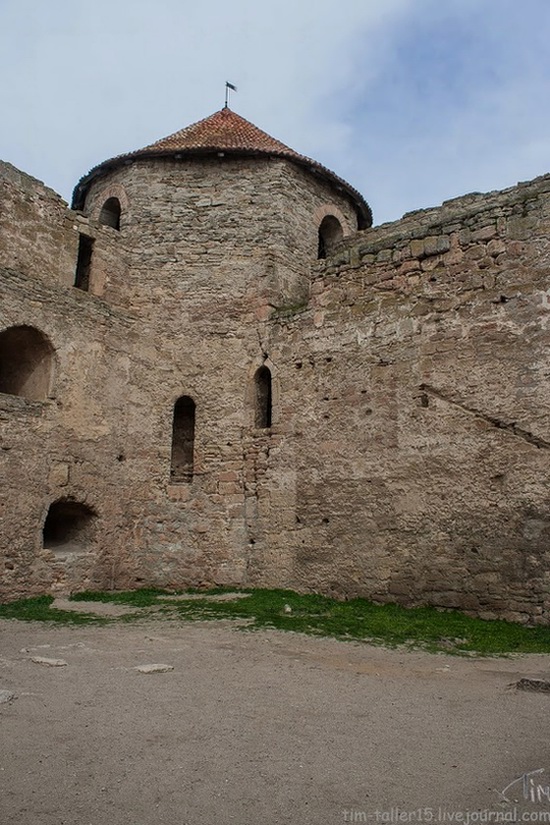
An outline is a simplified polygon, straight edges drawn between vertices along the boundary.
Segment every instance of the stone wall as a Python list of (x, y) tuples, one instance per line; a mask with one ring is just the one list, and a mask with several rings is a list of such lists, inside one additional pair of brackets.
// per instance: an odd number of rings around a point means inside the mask
[(500, 193), (466, 196), (438, 209), (406, 216), (402, 221), (360, 233), (346, 242), (326, 265), (318, 264), (312, 278), (311, 304), (306, 312), (273, 319), (271, 356), (277, 364), (288, 434), (272, 451), (261, 487), (261, 542), (251, 566), (254, 581), (291, 583), (293, 587), (414, 604), (425, 603), (471, 610), (485, 617), (505, 616), (517, 620), (549, 620), (550, 504), (548, 489), (550, 384), (549, 379), (550, 177)]
[(79, 239), (80, 234), (90, 237), (95, 241), (92, 271), (90, 275), (90, 293), (102, 297), (112, 278), (115, 284), (125, 281), (126, 270), (124, 246), (119, 234), (112, 229), (90, 222), (84, 215), (69, 210), (61, 197), (38, 181), (5, 162), (0, 161), (0, 265), (50, 285), (60, 284), (70, 288), (74, 283)]
[[(12, 395), (0, 394), (1, 440), (0, 444), (2, 565), (2, 595), (13, 597), (61, 589), (109, 586), (129, 547), (120, 490), (126, 485), (123, 463), (127, 437), (124, 428), (121, 395), (127, 385), (129, 337), (132, 333), (130, 322), (89, 295), (73, 288), (45, 285), (33, 278), (0, 268), (1, 292), (0, 327), (5, 328), (17, 324), (30, 325), (44, 334), (54, 350), (54, 364), (52, 385), (47, 399), (31, 401)], [(42, 548), (42, 530), (50, 504), (60, 499), (84, 503), (97, 514), (97, 530), (86, 548), (79, 552), (67, 547), (55, 551)]]
[[(128, 485), (123, 462), (128, 451), (125, 406), (131, 380), (130, 362), (135, 342), (135, 319), (99, 299), (109, 278), (122, 281), (126, 263), (115, 232), (71, 211), (58, 195), (10, 165), (0, 163), (0, 330), (30, 329), (45, 341), (51, 353), (48, 385), (39, 398), (0, 393), (0, 471), (2, 482), (0, 497), (0, 596), (12, 598), (40, 593), (111, 586), (118, 577), (123, 582), (131, 565), (129, 525), (120, 491)], [(93, 512), (84, 545), (70, 540), (55, 548), (43, 546), (43, 530), (50, 505), (58, 501), (79, 504)], [(74, 287), (79, 235), (94, 238), (95, 249), (90, 275), (89, 292)], [(22, 354), (10, 346), (8, 351), (1, 345), (0, 376), (10, 361), (15, 365)]]
[[(72, 212), (55, 193), (8, 165), (0, 165), (2, 196), (0, 218), (0, 330), (23, 324), (42, 331), (54, 351), (54, 376), (47, 397), (37, 401), (0, 393), (2, 490), (0, 494), (2, 549), (1, 596), (9, 597), (89, 587), (177, 586), (217, 583), (275, 585), (335, 594), (466, 609), (484, 616), (548, 622), (550, 388), (547, 352), (550, 299), (550, 177), (490, 195), (470, 195), (378, 228), (357, 232), (354, 212), (346, 197), (283, 159), (140, 160), (93, 181), (83, 214)], [(95, 514), (80, 547), (43, 547), (43, 530), (49, 506), (58, 500), (81, 503)], [(173, 406), (182, 395), (193, 399), (196, 413), (192, 479), (174, 482), (171, 473)], [(325, 214), (336, 214), (343, 223), (345, 239), (326, 261), (317, 261), (317, 229)], [(255, 374), (266, 366), (272, 377), (272, 422), (257, 427)], [(89, 292), (73, 287), (79, 238), (82, 234), (94, 239)], [(111, 196), (122, 204), (120, 231), (98, 224), (101, 206)]]

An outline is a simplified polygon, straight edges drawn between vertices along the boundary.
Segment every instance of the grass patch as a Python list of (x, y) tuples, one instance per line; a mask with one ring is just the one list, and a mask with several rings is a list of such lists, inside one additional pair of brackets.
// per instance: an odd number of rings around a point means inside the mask
[(403, 645), (437, 651), (491, 655), (514, 653), (550, 653), (550, 627), (528, 627), (503, 621), (486, 621), (469, 617), (457, 611), (441, 611), (431, 607), (405, 608), (394, 604), (378, 605), (361, 598), (343, 602), (314, 594), (303, 595), (287, 590), (243, 589), (238, 592), (247, 593), (247, 598), (218, 602), (200, 596), (215, 596), (235, 590), (221, 587), (207, 591), (187, 590), (199, 597), (188, 601), (166, 598), (176, 594), (150, 589), (123, 593), (79, 594), (75, 599), (93, 599), (141, 607), (161, 605), (173, 615), (185, 620), (245, 620), (249, 628), (272, 628), (394, 646)]
[(250, 622), (250, 627), (263, 628), (268, 627), (317, 635), (362, 641), (394, 647), (402, 645), (437, 651), (491, 655), (514, 653), (550, 653), (550, 627), (527, 627), (503, 621), (485, 621), (469, 617), (457, 611), (440, 611), (432, 607), (406, 608), (394, 604), (378, 605), (360, 598), (344, 602), (317, 595), (303, 595), (283, 590), (251, 590), (249, 598), (228, 602), (199, 601), (174, 603), (174, 608), (183, 618), (244, 619)]
[(35, 598), (24, 599), (0, 605), (0, 619), (16, 619), (26, 621), (43, 621), (73, 624), (104, 624), (110, 620), (93, 614), (79, 613), (51, 608), (55, 597), (49, 596), (40, 596)]
[[(123, 592), (86, 592), (73, 595), (70, 600), (102, 602), (141, 608), (140, 612), (118, 617), (106, 618), (51, 609), (52, 597), (45, 596), (0, 606), (0, 618), (17, 618), (27, 620), (63, 621), (75, 624), (134, 621), (148, 616), (146, 608), (155, 608), (149, 616), (187, 621), (230, 620), (245, 622), (245, 629), (272, 628), (340, 639), (361, 641), (393, 647), (400, 646), (459, 654), (502, 655), (513, 653), (550, 653), (550, 627), (527, 627), (503, 621), (486, 621), (469, 617), (457, 611), (440, 611), (432, 607), (406, 608), (394, 604), (378, 605), (360, 598), (344, 602), (313, 594), (302, 595), (289, 590), (239, 589), (246, 598), (217, 602), (213, 597), (236, 590), (222, 587), (206, 591), (189, 590), (178, 593), (152, 588)], [(185, 594), (194, 594), (192, 600), (169, 598)]]

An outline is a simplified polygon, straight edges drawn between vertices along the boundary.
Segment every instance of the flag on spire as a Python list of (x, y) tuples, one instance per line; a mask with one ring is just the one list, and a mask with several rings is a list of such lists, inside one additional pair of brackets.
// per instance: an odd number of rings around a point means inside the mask
[(225, 105), (226, 109), (228, 106), (229, 94), (229, 90), (235, 91), (236, 92), (237, 91), (237, 87), (231, 83), (230, 83), (226, 81), (225, 86)]

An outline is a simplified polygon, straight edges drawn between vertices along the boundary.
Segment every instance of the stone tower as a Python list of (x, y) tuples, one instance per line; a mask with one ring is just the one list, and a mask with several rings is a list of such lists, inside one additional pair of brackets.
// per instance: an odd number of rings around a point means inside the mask
[(195, 295), (202, 290), (225, 301), (235, 295), (256, 293), (258, 304), (274, 307), (304, 303), (309, 298), (308, 270), (318, 254), (319, 243), (326, 245), (373, 223), (369, 207), (355, 190), (320, 164), (291, 150), (227, 108), (144, 149), (109, 160), (92, 169), (76, 186), (72, 206), (97, 222), (112, 222), (108, 205), (115, 206), (127, 253), (128, 265), (135, 274), (129, 283), (115, 285), (112, 281), (104, 288), (116, 290), (118, 303), (150, 301), (151, 288), (163, 287), (169, 297), (174, 276), (181, 290), (187, 283)]
[[(50, 217), (63, 223), (64, 233), (42, 267), (51, 286), (70, 285), (70, 272), (55, 278), (56, 255), (75, 256), (76, 273), (68, 295), (79, 307), (63, 307), (56, 296), (44, 297), (42, 307), (47, 316), (57, 307), (58, 325), (21, 311), (22, 326), (39, 329), (57, 372), (47, 391), (33, 401), (42, 424), (48, 418), (47, 447), (44, 451), (37, 435), (29, 452), (40, 465), (25, 498), (24, 531), (14, 521), (8, 591), (36, 591), (106, 585), (131, 586), (142, 582), (174, 585), (251, 580), (250, 559), (264, 547), (265, 531), (260, 498), (267, 457), (290, 426), (280, 366), (273, 354), (271, 318), (307, 307), (311, 266), (345, 237), (371, 224), (370, 208), (354, 189), (320, 164), (291, 150), (227, 108), (143, 149), (103, 162), (82, 178), (74, 190), (73, 213)], [(81, 314), (100, 314), (99, 323), (91, 319), (83, 342)], [(279, 471), (288, 474), (292, 456), (282, 452)], [(268, 564), (263, 553), (261, 567), (282, 569), (276, 558)], [(17, 498), (23, 480), (17, 477), (12, 494)]]

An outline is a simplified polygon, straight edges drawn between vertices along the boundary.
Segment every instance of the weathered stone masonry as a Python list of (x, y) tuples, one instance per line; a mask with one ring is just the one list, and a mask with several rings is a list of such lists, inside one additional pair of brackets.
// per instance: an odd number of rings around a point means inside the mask
[[(352, 189), (282, 153), (229, 151), (131, 157), (119, 165), (99, 167), (85, 182), (76, 211), (70, 211), (55, 193), (6, 164), (0, 165), (0, 378), (1, 462), (2, 597), (11, 598), (38, 593), (92, 588), (225, 583), (282, 586), (335, 594), (466, 609), (483, 616), (547, 623), (549, 617), (550, 457), (548, 322), (550, 307), (550, 177), (497, 193), (466, 196), (374, 229), (356, 230), (366, 219)], [(2, 331), (16, 327), (38, 329), (51, 351), (51, 380), (45, 397), (37, 400), (13, 394), (8, 371), (19, 356), (12, 346), (2, 349)], [(92, 239), (88, 289), (74, 287), (79, 236)], [(345, 237), (319, 261), (319, 229), (328, 215)]]
[[(466, 197), (352, 238), (313, 273), (310, 306), (292, 319), (279, 318), (272, 345), (274, 361), (287, 356), (284, 370), (293, 384), (281, 391), (295, 407), (293, 439), (296, 453), (295, 521), (282, 541), (293, 585), (413, 603), (424, 602), (473, 610), (484, 616), (504, 615), (519, 620), (544, 616), (548, 608), (549, 495), (548, 322), (550, 178), (543, 178), (500, 194)], [(267, 517), (265, 531), (276, 515), (276, 507)]]

